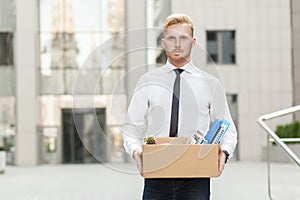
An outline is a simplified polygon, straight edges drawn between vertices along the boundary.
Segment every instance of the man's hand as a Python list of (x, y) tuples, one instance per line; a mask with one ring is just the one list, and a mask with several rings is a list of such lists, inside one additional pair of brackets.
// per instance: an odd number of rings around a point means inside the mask
[(139, 150), (137, 149), (133, 151), (133, 159), (135, 160), (137, 167), (138, 170), (141, 175), (142, 175), (143, 170), (142, 161), (142, 152)]
[(226, 158), (226, 154), (222, 151), (221, 147), (219, 147), (218, 158), (218, 162), (219, 170), (218, 168), (219, 172), (219, 176), (221, 175), (225, 165)]

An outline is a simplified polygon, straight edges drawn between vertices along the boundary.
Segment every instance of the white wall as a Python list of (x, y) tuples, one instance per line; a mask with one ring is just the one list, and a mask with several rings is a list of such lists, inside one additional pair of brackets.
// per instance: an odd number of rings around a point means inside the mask
[[(196, 36), (199, 44), (205, 47), (206, 36), (206, 30), (236, 30), (236, 65), (217, 66), (225, 85), (226, 92), (238, 94), (239, 126), (239, 151), (241, 160), (261, 160), (264, 155), (262, 155), (262, 147), (266, 145), (266, 134), (258, 125), (256, 121), (260, 115), (292, 106), (291, 54), (291, 38), (290, 15), (290, 7), (289, 0), (196, 0), (172, 0), (172, 13), (186, 13), (193, 19), (196, 27)], [(290, 116), (271, 121), (270, 125), (274, 128), (276, 124), (289, 122), (292, 118)]]

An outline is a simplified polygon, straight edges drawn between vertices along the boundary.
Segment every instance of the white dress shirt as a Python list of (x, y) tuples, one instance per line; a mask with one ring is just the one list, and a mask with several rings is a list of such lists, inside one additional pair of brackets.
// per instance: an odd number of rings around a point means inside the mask
[[(173, 89), (173, 85), (177, 74), (174, 71), (175, 67), (168, 62), (163, 66), (158, 68), (143, 75), (139, 80), (131, 99), (127, 114), (124, 121), (123, 130), (123, 137), (125, 150), (132, 156), (133, 151), (138, 148), (140, 151), (144, 137), (151, 135), (158, 137), (169, 137)], [(178, 137), (190, 137), (198, 131), (207, 133), (210, 125), (215, 119), (226, 119), (231, 124), (221, 141), (221, 148), (232, 155), (237, 142), (237, 132), (229, 111), (224, 90), (221, 83), (218, 79), (194, 66), (191, 62), (180, 68), (185, 70), (180, 75), (179, 117), (178, 124)]]

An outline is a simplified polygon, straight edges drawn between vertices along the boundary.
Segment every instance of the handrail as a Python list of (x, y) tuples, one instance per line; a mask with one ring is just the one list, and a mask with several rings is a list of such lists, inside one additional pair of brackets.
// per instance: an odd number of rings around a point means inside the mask
[(293, 113), (299, 111), (300, 111), (300, 105), (299, 105), (297, 106), (296, 106), (285, 109), (279, 111), (264, 115), (258, 118), (258, 122), (261, 127), (266, 130), (268, 134), (267, 137), (267, 163), (268, 183), (268, 191), (269, 199), (272, 199), (271, 193), (270, 168), (270, 151), (270, 143), (272, 142), (276, 142), (292, 159), (300, 168), (300, 160), (298, 157), (284, 142), (291, 142), (300, 141), (300, 138), (279, 138), (275, 132), (268, 127), (264, 121), (267, 120), (278, 117)]
[[(294, 142), (300, 142), (300, 138), (281, 138), (282, 141), (285, 142), (289, 143)], [(271, 138), (270, 137), (269, 142), (274, 142), (275, 140)]]
[(267, 125), (264, 121), (267, 120), (278, 117), (293, 113), (299, 111), (300, 111), (300, 105), (285, 109), (279, 111), (264, 115), (258, 118), (258, 122), (260, 126), (266, 130), (269, 136), (271, 136), (278, 145), (289, 155), (296, 164), (300, 167), (300, 160), (298, 156), (283, 142), (281, 138), (279, 138), (275, 132), (270, 128)]

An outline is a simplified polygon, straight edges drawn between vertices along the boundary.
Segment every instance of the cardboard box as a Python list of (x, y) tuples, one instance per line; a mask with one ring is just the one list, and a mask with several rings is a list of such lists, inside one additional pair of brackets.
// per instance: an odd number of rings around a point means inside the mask
[(218, 168), (218, 155), (219, 145), (215, 144), (188, 144), (188, 138), (156, 138), (156, 142), (157, 141), (161, 143), (159, 145), (155, 144), (143, 144), (142, 150), (143, 152), (143, 176), (146, 178), (181, 178), (204, 177), (219, 177)]

